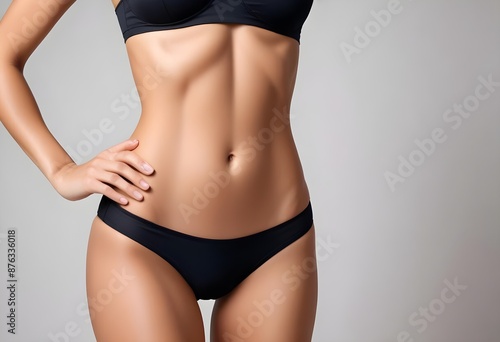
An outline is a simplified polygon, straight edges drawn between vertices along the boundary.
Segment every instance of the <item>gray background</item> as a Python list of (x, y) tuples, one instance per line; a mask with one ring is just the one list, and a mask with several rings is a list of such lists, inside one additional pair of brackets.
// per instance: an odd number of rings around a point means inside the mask
[[(372, 33), (369, 44), (347, 59), (340, 46), (355, 43), (356, 27), (377, 30), (372, 11), (387, 9), (391, 1), (316, 0), (303, 30), (299, 71), (292, 109), (292, 125), (311, 194), (317, 231), (320, 280), (320, 296), (314, 342), (396, 341), (435, 342), (491, 342), (500, 341), (500, 86), (487, 99), (477, 101), (475, 111), (455, 129), (442, 115), (456, 104), (473, 103), (480, 76), (500, 82), (500, 0), (400, 0), (400, 13), (392, 15), (390, 23)], [(0, 340), (5, 341), (51, 341), (49, 334), (60, 335), (55, 341), (94, 341), (88, 318), (81, 309), (85, 307), (85, 255), (90, 223), (95, 214), (98, 195), (75, 203), (62, 199), (1, 126), (0, 131), (1, 184), (0, 201)], [(138, 119), (139, 107), (129, 107), (130, 115), (123, 117), (114, 106), (134, 89), (124, 45), (110, 0), (78, 1), (61, 20), (28, 62), (25, 74), (53, 135), (67, 148), (89, 154), (72, 156), (84, 162), (101, 150), (127, 138)], [(15, 227), (18, 235), (18, 299), (17, 336), (6, 334), (6, 230)], [(412, 174), (391, 188), (383, 175), (387, 172), (398, 173), (399, 158), (419, 157), (416, 140), (429, 139), (434, 129), (441, 129), (446, 138), (416, 166)], [(104, 117), (112, 121), (115, 128), (94, 145), (89, 144), (82, 130), (95, 130)], [(448, 282), (462, 286), (452, 300), (441, 301)], [(207, 330), (212, 302), (201, 302)], [(63, 338), (61, 334), (68, 324), (77, 326), (75, 336)], [(0, 14), (5, 12), (9, 1), (0, 0)], [(397, 337), (406, 331), (408, 338)], [(429, 310), (426, 319), (421, 310)]]

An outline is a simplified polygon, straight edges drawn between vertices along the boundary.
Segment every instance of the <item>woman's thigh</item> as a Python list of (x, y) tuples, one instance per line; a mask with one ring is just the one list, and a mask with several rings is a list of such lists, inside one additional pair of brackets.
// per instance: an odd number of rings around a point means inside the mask
[(317, 276), (315, 250), (314, 225), (308, 233), (278, 253), (256, 270), (228, 295), (216, 301), (212, 315), (211, 336), (212, 342), (278, 342), (282, 341), (291, 342), (302, 342), (311, 341), (316, 312), (317, 300)]
[(93, 329), (98, 342), (131, 342), (144, 341), (153, 342), (176, 341), (187, 341), (200, 342), (204, 341), (204, 332), (202, 319), (198, 304), (192, 291), (185, 281), (175, 269), (158, 255), (122, 234), (109, 227), (97, 217), (93, 223), (89, 239), (87, 255), (87, 296)]

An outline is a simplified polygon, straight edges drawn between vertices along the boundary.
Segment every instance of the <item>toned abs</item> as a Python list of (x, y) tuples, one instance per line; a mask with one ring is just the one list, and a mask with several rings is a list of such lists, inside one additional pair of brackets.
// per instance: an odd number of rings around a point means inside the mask
[(179, 29), (150, 32), (128, 38), (126, 45), (134, 79), (141, 99), (142, 109), (140, 120), (131, 137), (140, 140), (140, 145), (135, 151), (155, 168), (155, 174), (147, 179), (151, 187), (141, 202), (131, 201), (125, 209), (150, 221), (191, 235), (210, 238), (231, 238), (252, 234), (283, 222), (297, 214), (307, 206), (309, 195), (290, 127), (290, 105), (296, 77), (300, 46), (294, 39), (248, 25), (230, 24), (206, 24)]

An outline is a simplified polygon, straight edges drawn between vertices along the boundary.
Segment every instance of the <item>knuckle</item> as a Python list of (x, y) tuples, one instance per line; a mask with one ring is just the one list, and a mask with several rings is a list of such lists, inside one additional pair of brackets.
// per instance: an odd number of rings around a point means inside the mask
[(95, 176), (97, 173), (97, 169), (95, 165), (89, 165), (89, 167), (87, 169), (87, 175), (91, 177)]
[(113, 173), (109, 176), (109, 180), (111, 183), (115, 183), (118, 182), (121, 178), (121, 177), (114, 173)]
[(94, 171), (100, 168), (103, 164), (103, 161), (106, 159), (98, 157), (91, 160), (89, 164), (89, 168), (93, 168), (94, 170)]
[(109, 197), (112, 195), (113, 191), (113, 190), (109, 185), (102, 183), (100, 191), (103, 195), (105, 195)]
[(118, 163), (116, 167), (118, 172), (124, 173), (125, 172), (128, 170), (128, 166), (125, 163), (121, 162), (119, 163)]
[(110, 148), (107, 149), (102, 151), (97, 157), (104, 160), (110, 160), (112, 159), (114, 154), (116, 153)]
[(104, 150), (100, 153), (98, 154), (96, 159), (100, 158), (103, 159), (107, 159), (110, 157), (108, 156), (112, 154), (112, 151), (109, 149), (105, 149), (107, 150)]
[(113, 154), (113, 160), (122, 160), (124, 155), (124, 152), (122, 151), (120, 151)]

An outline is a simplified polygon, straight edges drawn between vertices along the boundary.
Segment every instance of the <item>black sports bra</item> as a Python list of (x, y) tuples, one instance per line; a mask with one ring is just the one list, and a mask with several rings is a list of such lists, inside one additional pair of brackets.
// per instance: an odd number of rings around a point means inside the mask
[(121, 0), (115, 10), (125, 41), (131, 36), (147, 32), (179, 28), (210, 23), (235, 23), (255, 26), (293, 38), (300, 42), (300, 35), (302, 27), (312, 7), (313, 0)]

